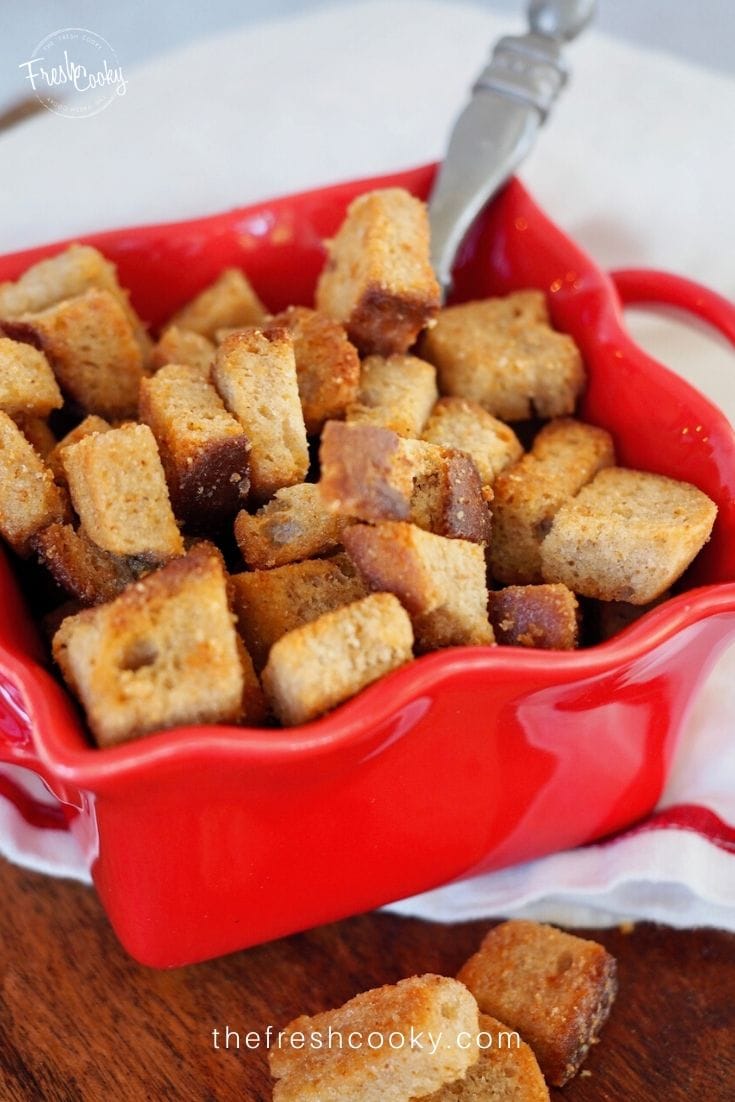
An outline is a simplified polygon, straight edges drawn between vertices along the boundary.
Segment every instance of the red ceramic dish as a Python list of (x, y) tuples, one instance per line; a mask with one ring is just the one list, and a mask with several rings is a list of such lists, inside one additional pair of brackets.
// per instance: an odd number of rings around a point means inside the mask
[[(62, 804), (68, 824), (88, 858), (96, 888), (122, 943), (139, 961), (156, 966), (184, 965), (380, 905), (440, 884), (607, 835), (650, 811), (660, 795), (686, 709), (721, 644), (735, 633), (735, 437), (724, 416), (696, 391), (647, 357), (626, 335), (614, 283), (545, 218), (518, 182), (512, 182), (491, 207), (462, 253), (456, 276), (457, 297), (475, 297), (532, 286), (547, 290), (555, 323), (579, 341), (591, 376), (582, 415), (613, 432), (621, 463), (693, 481), (719, 503), (714, 536), (692, 572), (691, 588), (603, 646), (571, 654), (467, 647), (429, 655), (378, 683), (324, 719), (291, 731), (185, 727), (102, 752), (89, 747), (75, 707), (48, 667), (6, 559), (0, 560), (0, 758), (35, 770)], [(117, 231), (88, 238), (116, 262), (142, 316), (159, 323), (228, 265), (243, 265), (272, 309), (310, 300), (323, 255), (321, 239), (333, 233), (353, 196), (376, 185), (400, 184), (425, 197), (434, 171), (428, 167), (385, 179), (347, 184), (188, 223)], [(664, 299), (706, 315), (735, 340), (735, 310), (693, 284), (630, 272), (617, 280), (625, 299)], [(56, 245), (0, 259), (0, 279), (14, 278)]]

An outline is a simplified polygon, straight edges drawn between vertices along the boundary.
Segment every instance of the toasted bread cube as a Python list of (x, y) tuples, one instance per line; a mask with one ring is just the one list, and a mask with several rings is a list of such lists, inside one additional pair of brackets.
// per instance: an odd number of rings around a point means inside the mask
[[(240, 709), (235, 721), (240, 725), (251, 726), (259, 726), (266, 722), (270, 715), (270, 708), (250, 654), (240, 634), (237, 640), (239, 657), (243, 675), (243, 690)], [(228, 579), (228, 598), (232, 596)]]
[(241, 424), (251, 444), (250, 461), (251, 492), (256, 500), (265, 501), (279, 489), (302, 482), (308, 473), (309, 461), (305, 427), (298, 389), (293, 343), (286, 329), (274, 327), (266, 329), (244, 329), (227, 338), (218, 348), (212, 371), (212, 379), (227, 408)]
[(183, 553), (183, 542), (171, 508), (165, 476), (153, 434), (147, 425), (132, 424), (90, 435), (63, 449), (62, 459), (74, 507), (88, 536), (102, 549), (120, 557), (131, 556), (155, 565)]
[(575, 649), (579, 643), (579, 605), (573, 592), (563, 585), (544, 584), (524, 586), (509, 586), (497, 591), (491, 591), (489, 597), (489, 614), (497, 642), (501, 644), (546, 649)]
[(233, 607), (238, 617), (238, 627), (257, 670), (265, 666), (272, 645), (285, 634), (314, 620), (322, 615), (367, 596), (370, 592), (346, 555), (337, 555), (330, 559), (305, 561), (286, 565), (270, 570), (259, 570), (233, 575), (230, 580)]
[[(295, 1019), (279, 1032), (279, 1043), (269, 1051), (270, 1071), (277, 1081), (273, 1090), (273, 1102), (406, 1102), (423, 1097), (445, 1084), (462, 1079), (468, 1068), (477, 1062), (478, 1009), (474, 1000), (459, 982), (431, 974), (411, 977), (397, 983), (361, 993), (337, 1009)], [(375, 1044), (349, 1047), (349, 1035), (366, 1039), (374, 1033)], [(335, 1044), (318, 1046), (310, 1041), (318, 1036), (335, 1038)], [(410, 1037), (436, 1038), (436, 1044), (410, 1044)], [(404, 1045), (390, 1044), (391, 1038), (404, 1037)], [(466, 1036), (471, 1041), (465, 1048), (457, 1038)]]
[(226, 577), (220, 553), (211, 545), (201, 542), (187, 554), (130, 586), (116, 599), (65, 619), (53, 639), (53, 654), (67, 682), (80, 699), (98, 746), (110, 746), (165, 728), (186, 724), (235, 722), (241, 714), (245, 687), (240, 657), (240, 644), (228, 604)]
[(450, 539), (426, 532), (414, 525), (401, 522), (384, 522), (375, 526), (355, 525), (344, 531), (343, 540), (348, 554), (373, 590), (395, 594), (410, 614), (418, 649), (427, 651), (449, 646), (494, 644), (494, 636), (487, 612), (488, 599), (484, 553), (479, 545), (464, 540)]
[(317, 485), (308, 482), (278, 490), (271, 500), (254, 515), (241, 510), (235, 521), (235, 537), (245, 563), (254, 570), (264, 570), (328, 553), (339, 546), (344, 528), (350, 520), (327, 509)]
[(27, 313), (36, 313), (67, 299), (72, 299), (92, 289), (107, 291), (118, 300), (131, 325), (144, 362), (148, 359), (152, 343), (140, 319), (130, 303), (127, 291), (122, 288), (119, 282), (115, 265), (92, 246), (75, 243), (59, 254), (41, 261), (26, 270), (16, 283), (0, 283), (0, 318), (17, 318)]
[(24, 314), (17, 320), (2, 323), (7, 336), (35, 345), (45, 353), (63, 391), (86, 411), (110, 418), (125, 418), (136, 414), (139, 382), (143, 374), (143, 358), (130, 323), (118, 299), (107, 291), (91, 290), (75, 298), (63, 301), (38, 314)]
[(503, 422), (495, 418), (477, 403), (460, 398), (447, 397), (439, 400), (434, 407), (423, 431), (421, 438), (430, 443), (463, 451), (471, 457), (480, 475), (483, 485), (492, 486), (496, 478), (505, 468), (518, 461), (523, 453), (523, 447), (512, 429)]
[(553, 330), (542, 316), (537, 298), (526, 291), (508, 298), (469, 302), (445, 308), (440, 312), (436, 324), (425, 336), (421, 354), (436, 365), (441, 393), (476, 401), (494, 416), (511, 421), (523, 420), (535, 415), (546, 418), (573, 414), (577, 398), (584, 385), (585, 375), (580, 353), (571, 337)]
[(359, 393), (356, 401), (349, 406), (346, 419), (350, 422), (374, 424), (390, 429), (400, 436), (413, 437), (420, 436), (438, 396), (435, 370), (432, 365), (413, 356), (397, 354), (389, 357), (371, 356), (362, 361)]
[(650, 473), (612, 467), (599, 473), (578, 495), (559, 510), (541, 548), (542, 573), (547, 581), (562, 582), (581, 595), (607, 601), (623, 601), (636, 605), (645, 605), (655, 600), (680, 577), (710, 537), (718, 508), (706, 494), (690, 484)]
[(482, 1013), (491, 1015), (519, 1032), (533, 1050), (546, 1080), (556, 1086), (562, 1086), (576, 1074), (608, 1016), (617, 991), (616, 960), (598, 943), (571, 935), (549, 926), (527, 921), (516, 920), (502, 923), (487, 934), (479, 950), (460, 970), (458, 978), (475, 996)]
[(368, 521), (407, 520), (437, 534), (485, 543), (490, 536), (490, 516), (479, 476), (470, 458), (464, 454), (412, 439), (402, 439), (389, 429), (366, 424), (328, 422), (322, 435), (320, 451), (321, 477), (319, 488), (326, 506), (338, 514)]
[(156, 370), (168, 364), (185, 364), (198, 369), (204, 378), (208, 379), (216, 351), (215, 344), (205, 336), (190, 329), (186, 329), (171, 325), (165, 330), (151, 351), (151, 366)]
[(40, 418), (17, 415), (13, 418), (26, 438), (50, 467), (50, 456), (58, 444), (55, 436), (47, 422)]
[(549, 1092), (535, 1056), (530, 1046), (520, 1039), (520, 1035), (490, 1016), (480, 1014), (479, 1019), (478, 1046), (480, 1050), (478, 1061), (468, 1069), (464, 1077), (441, 1088), (436, 1092), (424, 1098), (422, 1102), (549, 1102)]
[(67, 501), (61, 489), (55, 484), (52, 473), (18, 426), (5, 412), (0, 411), (0, 534), (20, 556), (30, 554), (32, 537), (47, 525), (67, 519), (68, 512)]
[(218, 279), (175, 314), (170, 323), (178, 328), (191, 330), (212, 340), (217, 329), (225, 327), (258, 326), (266, 317), (266, 310), (247, 279), (239, 269), (230, 268), (223, 271)]
[(85, 418), (73, 429), (57, 442), (47, 458), (48, 465), (52, 470), (57, 481), (61, 484), (66, 483), (66, 475), (63, 464), (63, 453), (66, 448), (91, 435), (101, 432), (105, 432), (112, 428), (109, 422), (95, 415), (90, 415)]
[(497, 580), (507, 584), (536, 584), (544, 581), (541, 568), (541, 543), (548, 532), (559, 509), (603, 468), (615, 462), (612, 438), (604, 430), (570, 419), (562, 419), (546, 425), (535, 439), (533, 447), (519, 462), (503, 471), (493, 485), (493, 538), (490, 554), (491, 571)]
[(33, 545), (40, 558), (58, 584), (83, 605), (92, 605), (111, 600), (122, 592), (137, 576), (128, 562), (104, 551), (91, 541), (81, 529), (77, 531), (69, 524), (54, 523), (43, 529), (34, 537)]
[(289, 332), (293, 341), (298, 387), (307, 431), (310, 435), (319, 433), (327, 420), (341, 418), (349, 404), (357, 397), (360, 375), (360, 363), (357, 351), (350, 342), (342, 325), (326, 315), (304, 307), (292, 306), (270, 319), (269, 325), (285, 327)]
[(63, 400), (50, 365), (42, 352), (27, 344), (0, 337), (0, 409), (14, 417), (19, 415), (34, 418), (46, 418), (53, 409), (61, 408)]
[(249, 488), (248, 465), (249, 441), (238, 421), (227, 411), (217, 392), (196, 367), (172, 364), (161, 368), (155, 375), (142, 381), (140, 395), (140, 419), (151, 428), (156, 440), (166, 476), (175, 515), (193, 525), (216, 527), (240, 508), (246, 499)]
[(272, 645), (262, 677), (263, 687), (275, 713), (284, 725), (290, 726), (308, 722), (342, 703), (376, 680), (412, 659), (413, 634), (409, 617), (394, 596), (388, 593), (376, 593), (329, 612), (285, 634)]
[(419, 334), (437, 314), (440, 302), (440, 290), (429, 261), (429, 227), (425, 204), (398, 187), (370, 192), (354, 200), (335, 238), (328, 246), (329, 256), (316, 288), (316, 307), (345, 325), (350, 338), (362, 353), (386, 356), (407, 351), (415, 342)]

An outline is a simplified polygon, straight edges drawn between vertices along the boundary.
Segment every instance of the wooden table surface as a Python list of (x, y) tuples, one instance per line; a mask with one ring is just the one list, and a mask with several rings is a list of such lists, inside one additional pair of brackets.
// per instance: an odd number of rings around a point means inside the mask
[[(135, 964), (118, 945), (93, 891), (77, 884), (47, 879), (0, 862), (0, 1098), (4, 1102), (265, 1102), (272, 1096), (264, 1050), (215, 1051), (211, 1030), (264, 1031), (268, 1023), (277, 1028), (297, 1014), (338, 1006), (356, 992), (418, 972), (453, 973), (476, 947), (489, 922), (478, 922), (446, 927), (377, 913), (359, 917), (211, 962), (169, 972), (156, 972)], [(602, 1037), (585, 1064), (587, 1073), (551, 1096), (569, 1102), (729, 1102), (735, 1099), (735, 936), (715, 931), (680, 932), (640, 925), (631, 934), (615, 929), (593, 933), (619, 959), (620, 993)]]

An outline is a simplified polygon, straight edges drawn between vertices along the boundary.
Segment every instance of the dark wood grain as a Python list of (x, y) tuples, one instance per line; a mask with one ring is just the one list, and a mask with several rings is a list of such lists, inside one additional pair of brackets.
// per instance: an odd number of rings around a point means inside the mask
[[(155, 972), (136, 965), (118, 945), (93, 892), (79, 885), (46, 879), (0, 862), (0, 1098), (4, 1102), (137, 1102), (144, 1100), (187, 1102), (266, 1102), (271, 1096), (265, 1051), (214, 1051), (211, 1030), (228, 1026), (241, 1034), (283, 1024), (296, 1014), (337, 1006), (358, 991), (421, 971), (452, 973), (476, 947), (489, 922), (446, 927), (379, 914), (366, 915), (204, 964), (169, 972)], [(594, 933), (619, 960), (620, 994), (602, 1038), (589, 1057), (584, 1075), (553, 1095), (557, 1102), (731, 1102), (735, 1097), (735, 937), (715, 931), (681, 932), (641, 925), (628, 935), (616, 929)]]

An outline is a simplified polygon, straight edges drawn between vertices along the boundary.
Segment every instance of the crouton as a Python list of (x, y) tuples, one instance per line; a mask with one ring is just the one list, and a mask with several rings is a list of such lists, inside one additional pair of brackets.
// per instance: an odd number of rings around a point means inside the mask
[(183, 542), (172, 511), (163, 469), (153, 434), (147, 425), (132, 424), (90, 435), (62, 449), (62, 460), (74, 507), (88, 536), (103, 550), (122, 557), (133, 556), (153, 565), (183, 553)]
[(357, 397), (360, 375), (360, 361), (355, 347), (351, 344), (343, 327), (332, 318), (305, 307), (293, 306), (268, 320), (270, 326), (282, 326), (288, 330), (293, 341), (298, 387), (307, 433), (318, 434), (327, 420), (341, 418), (349, 404)]
[(257, 570), (231, 576), (230, 582), (233, 607), (238, 619), (238, 627), (257, 670), (265, 666), (272, 645), (286, 633), (316, 619), (323, 614), (367, 596), (369, 590), (346, 555), (337, 555), (330, 559), (307, 561), (289, 564), (270, 570)]
[(420, 436), (438, 396), (435, 369), (425, 361), (409, 355), (394, 355), (389, 357), (371, 356), (364, 360), (361, 368), (359, 393), (356, 401), (348, 407), (346, 421), (379, 425), (392, 430), (400, 436), (413, 437)]
[(718, 508), (708, 496), (694, 486), (655, 474), (613, 467), (602, 471), (571, 501), (566, 503), (557, 513), (550, 531), (541, 546), (541, 563), (544, 580), (564, 583), (581, 595), (607, 601), (623, 601), (636, 605), (645, 605), (655, 600), (679, 578), (710, 537)]
[(290, 631), (272, 645), (262, 677), (263, 688), (277, 717), (286, 726), (301, 724), (314, 719), (345, 701), (379, 678), (408, 662), (412, 657), (413, 635), (409, 618), (397, 599), (389, 593), (377, 593), (323, 614), (316, 619)]
[(241, 510), (235, 521), (235, 537), (245, 563), (253, 569), (263, 570), (329, 553), (339, 546), (343, 530), (351, 520), (327, 510), (317, 485), (308, 482), (278, 490), (271, 500), (254, 515)]
[(535, 439), (532, 450), (517, 463), (502, 472), (493, 484), (493, 538), (490, 553), (491, 570), (496, 580), (508, 584), (536, 584), (544, 581), (541, 568), (541, 544), (550, 529), (557, 511), (603, 468), (615, 462), (612, 438), (604, 430), (569, 419), (562, 419), (546, 425)]
[(490, 517), (479, 476), (470, 458), (464, 454), (412, 439), (403, 439), (388, 429), (366, 424), (328, 422), (322, 434), (320, 453), (321, 477), (319, 488), (326, 507), (342, 515), (369, 521), (407, 520), (437, 534), (484, 543), (489, 539)]
[(198, 369), (204, 378), (208, 379), (216, 350), (214, 343), (206, 337), (190, 329), (185, 329), (172, 325), (167, 327), (153, 348), (151, 355), (151, 366), (156, 370), (168, 364), (185, 364)]
[(60, 253), (37, 263), (25, 271), (16, 283), (0, 283), (0, 318), (17, 318), (27, 313), (37, 313), (64, 300), (74, 298), (92, 289), (106, 291), (115, 297), (128, 318), (141, 352), (143, 363), (148, 360), (152, 343), (140, 319), (130, 303), (127, 291), (122, 288), (119, 282), (115, 265), (92, 246), (75, 243)]
[(76, 531), (70, 524), (53, 523), (39, 532), (33, 539), (33, 547), (57, 583), (72, 597), (84, 605), (92, 605), (111, 600), (122, 592), (137, 576), (127, 561), (102, 550), (87, 537), (83, 530)]
[(579, 607), (576, 597), (565, 585), (549, 585), (509, 586), (498, 591), (491, 591), (489, 597), (489, 614), (497, 642), (501, 644), (547, 649), (575, 649), (579, 642)]
[(151, 428), (156, 440), (167, 479), (172, 506), (177, 517), (197, 527), (208, 526), (215, 529), (243, 505), (249, 489), (248, 465), (249, 441), (238, 421), (228, 412), (214, 387), (203, 378), (197, 367), (171, 364), (161, 368), (155, 375), (142, 381), (140, 395), (140, 419)]
[(235, 722), (241, 714), (245, 686), (237, 635), (227, 600), (226, 577), (221, 557), (214, 546), (201, 542), (185, 555), (133, 584), (114, 600), (65, 619), (53, 639), (53, 655), (69, 685), (80, 699), (98, 746), (110, 746), (165, 728), (190, 724)]
[(476, 997), (481, 1013), (491, 1015), (519, 1032), (533, 1050), (546, 1080), (556, 1086), (562, 1086), (576, 1074), (608, 1016), (617, 991), (616, 961), (601, 945), (534, 922), (516, 920), (502, 923), (487, 934), (479, 950), (460, 970), (458, 978)]
[(415, 342), (419, 334), (437, 314), (440, 302), (440, 289), (429, 261), (429, 227), (425, 205), (400, 187), (370, 192), (354, 200), (334, 240), (328, 244), (329, 258), (316, 286), (316, 307), (344, 325), (352, 341), (365, 356), (372, 353), (384, 356), (406, 352)]
[(65, 449), (90, 435), (101, 432), (106, 432), (112, 427), (106, 420), (95, 415), (90, 415), (85, 418), (73, 429), (57, 442), (47, 458), (48, 465), (52, 470), (57, 481), (61, 484), (66, 483), (66, 476), (63, 465), (63, 453)]
[(181, 329), (191, 330), (211, 340), (218, 328), (259, 325), (266, 317), (266, 310), (247, 279), (239, 269), (230, 268), (223, 271), (215, 281), (175, 314), (170, 324)]
[(212, 379), (227, 408), (241, 424), (250, 442), (250, 475), (251, 491), (255, 500), (265, 501), (279, 489), (302, 482), (308, 473), (309, 459), (304, 420), (299, 397), (293, 344), (287, 330), (275, 327), (266, 329), (244, 329), (227, 338), (218, 348), (212, 371)]
[(57, 444), (57, 440), (48, 423), (41, 418), (16, 415), (14, 419), (26, 438), (45, 462), (50, 466), (49, 459)]
[(68, 507), (65, 495), (55, 483), (51, 471), (15, 422), (4, 412), (0, 410), (0, 534), (19, 555), (25, 556), (30, 553), (32, 536), (49, 524), (67, 519)]
[(464, 540), (450, 539), (426, 532), (414, 525), (401, 522), (383, 522), (375, 526), (355, 525), (344, 531), (343, 541), (348, 554), (373, 590), (394, 593), (411, 615), (418, 650), (425, 651), (457, 645), (488, 645), (494, 643), (494, 634), (488, 618), (485, 559), (481, 546)]
[[(270, 713), (268, 702), (264, 693), (252, 659), (241, 636), (238, 634), (237, 645), (243, 676), (243, 689), (240, 708), (236, 720), (239, 725), (252, 726), (260, 726), (268, 720)], [(228, 583), (228, 596), (232, 595)]]
[[(474, 999), (457, 981), (432, 974), (413, 977), (359, 994), (337, 1009), (295, 1019), (279, 1032), (279, 1041), (269, 1052), (270, 1071), (276, 1082), (273, 1092), (274, 1102), (404, 1102), (424, 1096), (447, 1083), (462, 1079), (467, 1069), (477, 1062), (478, 1010)], [(318, 1045), (311, 1042), (318, 1037), (342, 1038), (342, 1044)], [(435, 1038), (435, 1044), (411, 1045), (410, 1037)], [(364, 1043), (350, 1046), (349, 1037)], [(457, 1038), (469, 1038), (466, 1048)], [(376, 1041), (372, 1046), (366, 1042), (370, 1035)]]
[(465, 1077), (443, 1087), (436, 1092), (424, 1098), (423, 1102), (511, 1102), (549, 1102), (549, 1092), (535, 1056), (530, 1046), (520, 1039), (519, 1034), (490, 1016), (480, 1014), (479, 1020), (478, 1046), (480, 1050), (478, 1061), (467, 1070)]
[(422, 342), (421, 354), (436, 366), (441, 394), (477, 401), (491, 414), (504, 420), (517, 421), (536, 415), (547, 418), (572, 414), (586, 378), (580, 354), (572, 338), (554, 330), (548, 325), (536, 294), (522, 292), (507, 298), (470, 302), (444, 308)]
[(490, 414), (478, 403), (459, 398), (440, 398), (434, 407), (420, 438), (430, 443), (464, 451), (471, 457), (480, 475), (483, 485), (492, 486), (496, 478), (505, 468), (518, 461), (523, 453), (523, 447), (511, 428)]
[(91, 290), (75, 298), (63, 301), (38, 314), (24, 314), (17, 320), (1, 323), (8, 336), (34, 345), (45, 353), (63, 391), (86, 411), (110, 418), (122, 418), (133, 416), (137, 409), (138, 388), (143, 372), (142, 355), (129, 321), (119, 301), (107, 291)]
[(27, 344), (0, 337), (0, 409), (14, 417), (19, 415), (34, 418), (46, 418), (53, 409), (61, 408), (63, 400), (50, 365), (42, 352)]

